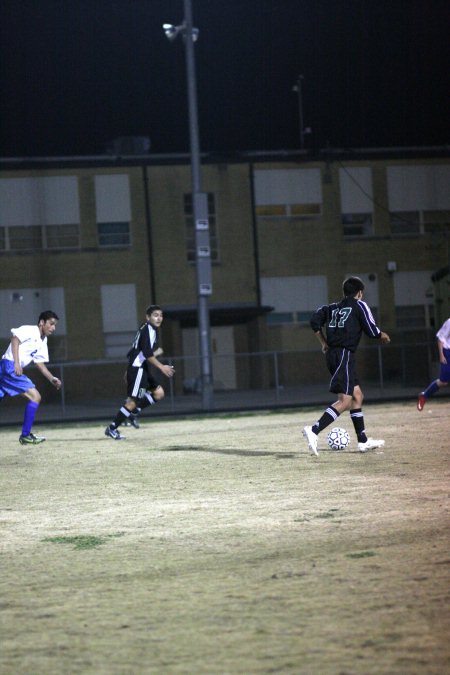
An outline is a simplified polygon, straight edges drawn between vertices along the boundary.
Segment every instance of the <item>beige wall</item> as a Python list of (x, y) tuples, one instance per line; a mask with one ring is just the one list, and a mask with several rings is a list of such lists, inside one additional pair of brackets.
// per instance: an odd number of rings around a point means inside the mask
[[(139, 318), (152, 299), (163, 305), (193, 305), (197, 299), (195, 269), (187, 260), (182, 194), (191, 192), (190, 164), (148, 165), (146, 184), (142, 166), (105, 166), (79, 163), (70, 168), (59, 168), (56, 159), (54, 166), (36, 169), (0, 171), (0, 177), (77, 175), (79, 188), (81, 247), (79, 251), (67, 252), (0, 253), (0, 289), (64, 286), (67, 325), (66, 358), (72, 360), (104, 358), (105, 350), (102, 323), (101, 284), (134, 284)], [(257, 252), (254, 245), (251, 168), (299, 168), (294, 162), (206, 164), (202, 167), (202, 190), (215, 193), (220, 262), (213, 265), (213, 303), (258, 303), (258, 285), (255, 259), (258, 254), (261, 277), (326, 275), (330, 300), (340, 297), (343, 277), (347, 272), (376, 274), (380, 301), (379, 322), (385, 330), (395, 331), (394, 277), (386, 268), (387, 261), (395, 260), (399, 270), (436, 270), (448, 264), (448, 234), (392, 237), (389, 224), (386, 167), (396, 163), (405, 165), (409, 160), (368, 159), (345, 164), (372, 168), (375, 231), (372, 237), (351, 240), (343, 237), (340, 208), (339, 175), (340, 162), (307, 162), (302, 167), (320, 169), (322, 180), (322, 215), (307, 219), (256, 219)], [(107, 173), (128, 173), (130, 182), (131, 210), (131, 248), (106, 250), (97, 247), (94, 175)], [(235, 351), (317, 349), (308, 326), (267, 326), (264, 317), (234, 327)], [(182, 345), (180, 325), (168, 320), (162, 329), (166, 352), (178, 356)], [(149, 200), (150, 223), (146, 213), (146, 188)], [(444, 160), (422, 159), (418, 163), (438, 163)], [(249, 371), (246, 376), (249, 382), (253, 376)]]

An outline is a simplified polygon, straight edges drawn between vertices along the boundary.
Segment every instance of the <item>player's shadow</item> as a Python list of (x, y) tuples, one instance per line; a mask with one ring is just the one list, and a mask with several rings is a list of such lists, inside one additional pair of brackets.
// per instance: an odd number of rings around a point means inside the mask
[(278, 458), (282, 457), (285, 458), (295, 458), (295, 453), (282, 453), (282, 454), (271, 451), (253, 450), (241, 450), (233, 448), (204, 447), (200, 446), (172, 446), (167, 448), (161, 449), (162, 452), (201, 452), (215, 454), (220, 454), (236, 456), (255, 457), (274, 456)]

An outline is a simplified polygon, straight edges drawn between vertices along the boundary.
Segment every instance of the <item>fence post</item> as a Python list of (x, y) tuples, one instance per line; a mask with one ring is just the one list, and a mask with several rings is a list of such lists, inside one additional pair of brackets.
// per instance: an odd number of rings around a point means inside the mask
[(275, 383), (276, 401), (280, 400), (279, 399), (279, 381), (278, 360), (278, 354), (277, 352), (273, 352), (274, 360), (274, 367)]
[(380, 384), (380, 388), (383, 389), (384, 388), (383, 367), (382, 354), (382, 350), (381, 346), (377, 346), (378, 352), (378, 358), (379, 370)]
[(65, 365), (61, 364), (59, 365), (60, 371), (60, 377), (62, 385), (61, 388), (61, 399), (62, 417), (65, 418), (66, 414), (66, 404), (65, 397), (64, 376), (64, 366)]

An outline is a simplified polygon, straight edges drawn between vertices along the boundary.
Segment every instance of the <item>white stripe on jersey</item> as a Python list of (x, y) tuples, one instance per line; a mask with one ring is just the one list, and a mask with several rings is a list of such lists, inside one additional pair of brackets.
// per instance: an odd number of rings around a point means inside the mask
[(365, 317), (366, 323), (368, 328), (375, 337), (378, 336), (380, 331), (376, 325), (375, 321), (370, 308), (365, 302), (361, 300), (357, 300), (358, 304), (362, 310)]
[[(149, 323), (147, 327), (148, 328), (150, 345), (153, 350), (154, 345), (156, 341), (156, 331)], [(141, 350), (131, 365), (139, 368), (146, 359), (144, 355)]]

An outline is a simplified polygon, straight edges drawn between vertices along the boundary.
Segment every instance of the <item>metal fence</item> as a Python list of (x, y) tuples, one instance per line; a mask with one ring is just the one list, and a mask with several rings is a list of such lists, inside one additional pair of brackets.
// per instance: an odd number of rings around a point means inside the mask
[[(214, 390), (212, 411), (229, 411), (302, 406), (329, 403), (332, 396), (328, 391), (329, 376), (323, 355), (320, 350), (308, 351), (276, 351), (213, 355)], [(126, 390), (124, 379), (126, 365), (124, 361), (104, 360), (51, 363), (50, 368), (64, 383), (59, 393), (35, 369), (28, 373), (42, 394), (43, 404), (40, 408), (39, 417), (48, 421), (96, 419), (110, 419), (125, 400)], [(414, 344), (361, 346), (357, 355), (358, 373), (367, 401), (409, 398), (416, 396), (438, 373), (437, 349), (432, 341)], [(160, 378), (166, 393), (165, 399), (152, 408), (150, 414), (167, 415), (203, 413), (200, 385), (200, 357), (174, 357), (163, 360), (175, 366), (176, 374), (173, 379)], [(23, 399), (20, 403), (17, 398), (4, 401), (0, 409), (0, 424), (14, 423), (23, 417)]]

